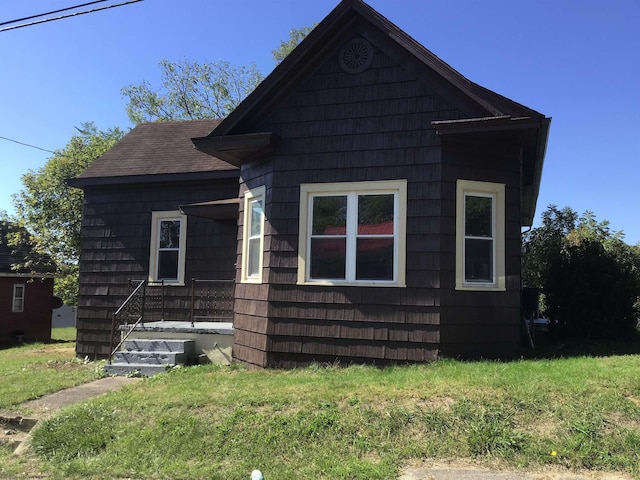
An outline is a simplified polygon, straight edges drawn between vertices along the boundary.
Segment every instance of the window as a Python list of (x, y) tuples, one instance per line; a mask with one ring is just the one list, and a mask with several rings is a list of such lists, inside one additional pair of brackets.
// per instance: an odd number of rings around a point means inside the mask
[(457, 220), (456, 227), (457, 231), (456, 258), (456, 288), (460, 290), (505, 290), (505, 254), (504, 247), (505, 209), (504, 196), (505, 188), (504, 184), (461, 180), (457, 181)]
[(152, 212), (152, 229), (151, 238), (149, 280), (154, 281), (165, 281), (165, 283), (182, 285), (184, 284), (186, 237), (187, 219), (177, 211), (169, 211), (167, 212)]
[(24, 311), (25, 289), (25, 284), (14, 284), (13, 289), (12, 312), (17, 313)]
[(265, 187), (263, 186), (258, 188), (245, 192), (244, 201), (243, 246), (243, 252), (241, 273), (242, 281), (250, 283), (261, 283), (262, 279), (264, 224), (264, 213)]
[(301, 184), (300, 228), (298, 282), (308, 284), (337, 284), (405, 286), (406, 180), (390, 181), (341, 183), (333, 184)]

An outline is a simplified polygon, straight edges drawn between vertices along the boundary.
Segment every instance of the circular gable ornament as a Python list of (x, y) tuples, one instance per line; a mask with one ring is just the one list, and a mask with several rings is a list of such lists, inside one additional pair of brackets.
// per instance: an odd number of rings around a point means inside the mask
[(347, 42), (341, 49), (339, 53), (339, 61), (342, 69), (348, 73), (360, 73), (366, 70), (370, 65), (373, 59), (373, 49), (370, 43), (366, 40), (362, 38), (356, 38)]

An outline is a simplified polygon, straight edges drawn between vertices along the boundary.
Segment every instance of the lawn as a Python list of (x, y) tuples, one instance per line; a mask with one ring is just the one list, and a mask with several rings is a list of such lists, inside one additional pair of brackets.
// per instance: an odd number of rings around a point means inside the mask
[(444, 360), (427, 365), (378, 368), (363, 366), (312, 366), (304, 369), (255, 371), (234, 367), (203, 366), (180, 368), (68, 409), (36, 430), (32, 445), (36, 460), (0, 458), (0, 475), (19, 473), (27, 461), (37, 472), (64, 478), (135, 478), (246, 479), (254, 468), (261, 469), (269, 479), (395, 479), (405, 464), (426, 459), (447, 460), (464, 458), (496, 468), (616, 471), (640, 479), (640, 355), (621, 355), (507, 362), (467, 362)]
[(12, 411), (22, 402), (40, 397), (46, 394), (83, 383), (97, 378), (96, 364), (82, 361), (75, 358), (75, 328), (52, 329), (52, 342), (31, 344), (13, 348), (0, 349), (0, 411)]

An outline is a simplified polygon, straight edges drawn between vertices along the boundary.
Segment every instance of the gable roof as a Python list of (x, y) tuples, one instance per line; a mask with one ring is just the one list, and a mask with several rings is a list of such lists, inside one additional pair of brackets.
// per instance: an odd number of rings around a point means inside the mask
[[(12, 246), (8, 244), (8, 236), (13, 233), (19, 233), (24, 237), (28, 237), (28, 233), (25, 229), (7, 221), (0, 221), (0, 276), (50, 276), (55, 270), (55, 266), (49, 256), (34, 252), (30, 244), (26, 241), (20, 246)], [(20, 264), (19, 268), (13, 267)], [(26, 261), (28, 265), (23, 266)]]
[(526, 117), (544, 119), (544, 115), (485, 88), (469, 80), (367, 4), (360, 0), (343, 0), (309, 34), (238, 107), (227, 116), (207, 137), (217, 137), (225, 135), (248, 133), (245, 130), (248, 117), (252, 117), (251, 124), (256, 125), (255, 117), (261, 117), (269, 113), (272, 106), (278, 102), (291, 91), (291, 86), (305, 77), (319, 65), (344, 40), (343, 35), (359, 22), (364, 22), (372, 26), (393, 42), (411, 55), (430, 72), (442, 81), (442, 85), (451, 86), (475, 113), (473, 118), (508, 117)]
[(237, 176), (237, 169), (228, 163), (199, 151), (194, 148), (190, 138), (212, 131), (220, 122), (219, 118), (201, 120), (156, 122), (139, 124), (126, 135), (119, 142), (93, 162), (80, 176), (67, 182), (72, 186), (81, 187), (91, 185), (148, 182), (163, 180), (167, 175), (171, 175), (171, 179), (178, 180), (177, 176), (187, 179), (196, 174), (201, 178), (207, 178), (207, 174), (218, 178), (226, 176)]
[(361, 0), (343, 0), (274, 70), (237, 108), (206, 136), (192, 138), (196, 148), (236, 165), (266, 157), (274, 149), (275, 137), (269, 132), (254, 132), (257, 127), (296, 85), (318, 68), (354, 30), (367, 30), (359, 27), (366, 25), (391, 42), (402, 54), (398, 61), (406, 62), (407, 54), (423, 77), (444, 97), (464, 108), (470, 118), (447, 121), (431, 122), (439, 135), (456, 135), (489, 131), (515, 130), (521, 136), (523, 149), (521, 215), (521, 225), (532, 225), (539, 189), (551, 118), (496, 93), (469, 80), (387, 19)]

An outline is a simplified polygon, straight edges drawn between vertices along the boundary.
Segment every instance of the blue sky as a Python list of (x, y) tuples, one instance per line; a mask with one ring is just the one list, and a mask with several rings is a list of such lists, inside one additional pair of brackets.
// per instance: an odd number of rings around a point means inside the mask
[[(599, 220), (609, 219), (613, 230), (624, 230), (628, 244), (640, 243), (639, 198), (640, 152), (640, 2), (632, 0), (369, 0), (369, 4), (469, 79), (553, 118), (536, 217), (550, 204), (571, 207), (578, 212), (593, 211)], [(319, 22), (337, 4), (337, 0), (146, 0), (132, 5), (0, 33), (0, 136), (52, 150), (63, 148), (81, 123), (93, 120), (100, 129), (131, 127), (120, 91), (123, 86), (146, 80), (158, 85), (160, 59), (205, 61), (228, 60), (238, 65), (254, 62), (265, 76), (274, 67), (271, 51), (288, 36), (289, 30)], [(0, 139), (0, 210), (12, 211), (11, 194), (21, 190), (20, 175), (41, 167), (52, 154)], [(0, 23), (84, 2), (71, 0), (2, 1)]]

